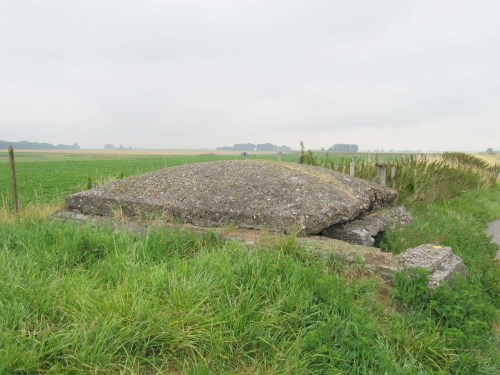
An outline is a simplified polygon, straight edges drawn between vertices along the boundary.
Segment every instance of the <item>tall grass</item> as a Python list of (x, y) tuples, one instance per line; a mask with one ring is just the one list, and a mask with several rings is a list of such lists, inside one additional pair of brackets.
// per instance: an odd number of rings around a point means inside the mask
[[(444, 153), (441, 160), (430, 160), (424, 157), (416, 157), (412, 155), (405, 157), (385, 161), (388, 176), (387, 185), (400, 191), (399, 202), (409, 204), (426, 204), (459, 196), (460, 194), (469, 190), (489, 188), (495, 186), (500, 166), (490, 166), (485, 162), (475, 156), (461, 153)], [(323, 157), (319, 157), (310, 150), (306, 151), (301, 143), (302, 150), (299, 162), (305, 164), (319, 166), (345, 173), (349, 173), (349, 168), (353, 158), (332, 159), (328, 153)], [(377, 162), (363, 158), (355, 159), (356, 177), (372, 181), (377, 181), (376, 167)], [(391, 177), (391, 168), (395, 168), (395, 178)]]
[(240, 244), (224, 241), (213, 234), (200, 236), (184, 231), (155, 230), (144, 236), (65, 223), (51, 223), (41, 219), (0, 226), (0, 308), (0, 373), (184, 373), (188, 374), (241, 373), (289, 374), (370, 373), (410, 374), (455, 371), (490, 373), (495, 363), (487, 348), (493, 342), (488, 330), (479, 332), (483, 341), (466, 346), (451, 342), (436, 319), (429, 320), (422, 311), (398, 311), (388, 298), (386, 284), (366, 270), (353, 279), (342, 276), (356, 271), (347, 267), (338, 273), (334, 262), (308, 254), (294, 245), (293, 239), (280, 243), (273, 249), (262, 248), (248, 249)]

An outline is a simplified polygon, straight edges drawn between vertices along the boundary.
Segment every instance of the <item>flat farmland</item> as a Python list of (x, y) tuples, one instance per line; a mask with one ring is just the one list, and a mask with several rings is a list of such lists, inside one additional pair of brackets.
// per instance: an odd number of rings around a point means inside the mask
[[(99, 184), (116, 179), (130, 176), (164, 168), (198, 162), (239, 159), (241, 154), (228, 152), (210, 153), (205, 153), (193, 151), (175, 153), (174, 151), (164, 152), (92, 152), (88, 151), (72, 152), (51, 152), (17, 151), (15, 157), (18, 192), (21, 207), (31, 203), (56, 203), (61, 201), (69, 194), (86, 189), (89, 182)], [(0, 154), (0, 191), (1, 203), (3, 207), (11, 205), (11, 188), (8, 155), (5, 151)], [(250, 155), (248, 158), (276, 160), (276, 153)], [(284, 161), (298, 161), (298, 154), (291, 153), (283, 156)]]

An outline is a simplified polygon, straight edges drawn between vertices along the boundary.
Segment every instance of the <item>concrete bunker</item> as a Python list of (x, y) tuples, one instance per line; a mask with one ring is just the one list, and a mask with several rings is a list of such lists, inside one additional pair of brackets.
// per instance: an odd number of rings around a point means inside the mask
[(69, 208), (87, 214), (108, 216), (119, 210), (129, 217), (160, 215), (182, 223), (205, 227), (220, 227), (229, 225), (244, 228), (258, 229), (275, 232), (297, 232), (300, 236), (321, 235), (363, 245), (373, 245), (375, 236), (398, 218), (398, 213), (389, 207), (397, 197), (397, 191), (361, 179), (323, 168), (304, 165), (257, 160), (235, 160), (192, 164), (160, 170), (116, 181), (103, 186), (68, 196), (67, 201)]
[(222, 229), (229, 225), (240, 229), (226, 236), (252, 247), (261, 233), (274, 233), (276, 238), (287, 232), (296, 231), (299, 235), (297, 242), (306, 249), (329, 256), (335, 254), (349, 263), (360, 260), (368, 267), (380, 273), (383, 278), (390, 280), (394, 272), (415, 268), (424, 268), (429, 274), (429, 288), (434, 288), (443, 281), (450, 281), (456, 274), (466, 277), (466, 269), (463, 261), (452, 252), (451, 248), (432, 244), (423, 245), (406, 251), (398, 255), (383, 252), (373, 246), (374, 238), (387, 227), (396, 227), (407, 224), (411, 218), (402, 207), (391, 206), (398, 196), (396, 191), (373, 183), (323, 168), (295, 164), (250, 160), (239, 160), (193, 164), (165, 169), (116, 181), (103, 186), (69, 196), (66, 201), (70, 210), (58, 213), (56, 218), (84, 223), (90, 222), (97, 226), (106, 223), (116, 227), (122, 226), (113, 219), (117, 211), (131, 219), (124, 222), (126, 229), (143, 233), (148, 227), (146, 218), (157, 215), (177, 223), (190, 230), (204, 231), (208, 228)]

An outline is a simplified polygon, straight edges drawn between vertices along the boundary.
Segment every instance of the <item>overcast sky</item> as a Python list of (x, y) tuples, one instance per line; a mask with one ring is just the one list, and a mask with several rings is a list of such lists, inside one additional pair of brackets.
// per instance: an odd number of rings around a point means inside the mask
[(356, 143), (363, 149), (484, 150), (488, 147), (500, 149), (500, 0), (350, 0), (4, 0), (0, 0), (0, 139), (11, 141), (25, 140), (71, 144), (77, 141), (83, 148), (101, 148), (106, 144), (153, 148), (210, 148), (244, 142), (285, 144), (297, 149), (301, 139), (308, 148), (328, 147), (336, 143)]

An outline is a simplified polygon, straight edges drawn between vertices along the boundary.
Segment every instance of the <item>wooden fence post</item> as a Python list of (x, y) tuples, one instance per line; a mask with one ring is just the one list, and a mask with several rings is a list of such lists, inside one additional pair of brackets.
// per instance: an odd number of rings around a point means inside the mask
[(387, 168), (386, 164), (376, 164), (376, 168), (378, 180), (379, 180), (379, 184), (383, 186), (386, 186)]
[(350, 176), (353, 177), (355, 176), (355, 163), (353, 160), (350, 164)]
[(396, 168), (395, 166), (391, 166), (391, 174), (392, 188), (395, 189), (396, 183), (395, 176), (396, 178)]
[(282, 162), (282, 152), (278, 152), (277, 155), (277, 160), (278, 162)]
[(12, 191), (12, 197), (14, 214), (17, 216), (19, 212), (19, 207), (17, 189), (17, 185), (15, 168), (14, 155), (13, 147), (10, 145), (8, 149), (9, 158), (10, 166), (11, 181)]

